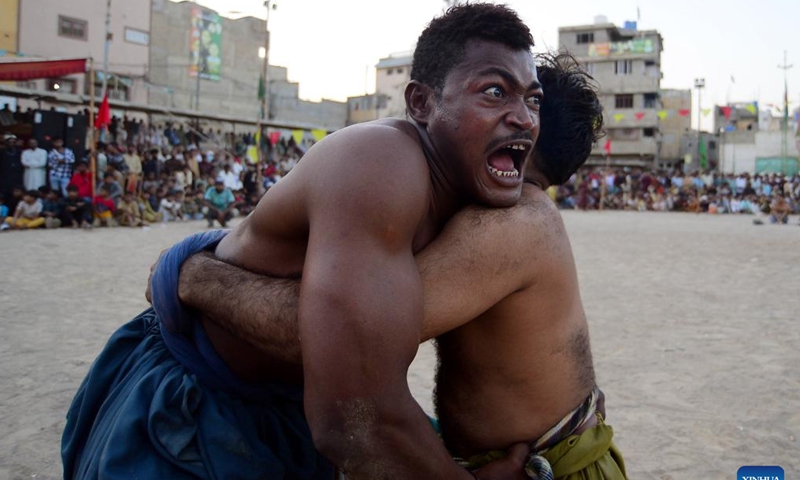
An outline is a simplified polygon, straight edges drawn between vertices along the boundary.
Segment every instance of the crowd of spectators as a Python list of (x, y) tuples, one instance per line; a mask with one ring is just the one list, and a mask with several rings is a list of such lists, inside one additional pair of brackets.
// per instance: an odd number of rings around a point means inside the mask
[(274, 146), (264, 141), (256, 148), (261, 148), (265, 159), (259, 186), (259, 173), (251, 158), (255, 139), (253, 134), (201, 130), (182, 125), (147, 125), (142, 121), (114, 117), (107, 130), (103, 131), (97, 144), (96, 167), (96, 183), (93, 191), (88, 154), (79, 159), (59, 138), (52, 139), (50, 151), (40, 148), (35, 139), (24, 139), (5, 134), (0, 151), (0, 230), (40, 228), (120, 226), (145, 226), (158, 222), (188, 221), (205, 219), (210, 227), (217, 222), (224, 227), (235, 215), (245, 215), (253, 209), (263, 192), (294, 167), (304, 151), (291, 140), (280, 140)]
[(788, 223), (789, 215), (800, 213), (800, 175), (789, 176), (774, 173), (752, 175), (748, 173), (721, 175), (710, 171), (687, 173), (678, 170), (649, 172), (639, 168), (617, 168), (611, 169), (587, 167), (579, 171), (565, 184), (554, 189), (553, 196), (560, 208), (588, 210), (595, 209), (620, 210), (641, 211), (675, 211), (716, 214), (744, 214), (765, 215), (774, 223)]

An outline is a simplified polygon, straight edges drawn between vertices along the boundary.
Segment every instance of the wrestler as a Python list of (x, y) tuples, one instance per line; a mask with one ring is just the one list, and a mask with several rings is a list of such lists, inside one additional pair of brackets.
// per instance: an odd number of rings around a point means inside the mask
[[(451, 216), (468, 203), (478, 203), (494, 208), (514, 206), (522, 195), (522, 169), (538, 135), (541, 89), (536, 76), (530, 31), (508, 7), (489, 4), (471, 4), (453, 8), (427, 26), (416, 47), (417, 67), (404, 94), (410, 121), (394, 119), (353, 126), (330, 135), (310, 149), (295, 169), (265, 195), (253, 213), (224, 238), (213, 232), (188, 238), (155, 270), (153, 297), (158, 319), (149, 311), (119, 330), (93, 365), (68, 414), (62, 449), (66, 478), (326, 478), (323, 455), (353, 479), (474, 479), (474, 475), (454, 462), (409, 392), (405, 373), (418, 348), (423, 314), (423, 287), (413, 256), (434, 240)], [(303, 391), (284, 396), (287, 385), (264, 386), (273, 368), (260, 351), (211, 322), (185, 314), (175, 306), (162, 279), (176, 268), (176, 257), (201, 248), (212, 248), (220, 259), (260, 274), (303, 278), (298, 301), (298, 330), (301, 336)], [(495, 462), (478, 471), (481, 478), (522, 478), (521, 466), (529, 447), (515, 446), (509, 459)], [(318, 453), (309, 451), (309, 432)]]
[[(424, 287), (425, 309), (421, 341), (435, 337), (441, 361), (437, 377), (436, 404), (446, 445), (468, 468), (476, 468), (501, 455), (505, 445), (534, 439), (528, 468), (533, 478), (543, 478), (549, 468), (557, 479), (625, 479), (624, 461), (612, 441), (613, 430), (606, 425), (603, 398), (595, 383), (587, 324), (582, 306), (573, 257), (560, 215), (545, 192), (548, 186), (563, 183), (584, 163), (602, 127), (602, 112), (590, 79), (568, 55), (538, 55), (538, 75), (546, 95), (540, 112), (541, 128), (530, 165), (526, 169), (522, 197), (517, 206), (502, 210), (471, 206), (456, 214), (436, 240), (416, 256)], [(296, 316), (297, 281), (265, 278), (201, 254), (190, 258), (181, 269), (180, 298), (281, 363), (300, 363)], [(510, 87), (501, 83), (498, 87), (507, 91)]]

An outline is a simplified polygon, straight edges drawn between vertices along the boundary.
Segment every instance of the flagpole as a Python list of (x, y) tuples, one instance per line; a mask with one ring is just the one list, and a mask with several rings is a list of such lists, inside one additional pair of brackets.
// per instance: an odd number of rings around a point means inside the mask
[(89, 126), (91, 139), (90, 146), (90, 165), (92, 201), (95, 197), (96, 179), (96, 143), (94, 119), (95, 111), (95, 82), (94, 76), (95, 74), (93, 58), (89, 58), (90, 70), (90, 98), (89, 121)]

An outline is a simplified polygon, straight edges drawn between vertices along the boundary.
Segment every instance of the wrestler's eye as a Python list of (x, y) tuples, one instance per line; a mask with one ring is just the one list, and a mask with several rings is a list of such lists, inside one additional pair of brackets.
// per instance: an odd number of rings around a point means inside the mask
[(542, 96), (538, 94), (527, 97), (526, 102), (529, 106), (537, 108), (541, 106), (542, 100)]
[(498, 86), (491, 86), (483, 91), (483, 93), (493, 97), (496, 98), (504, 98), (505, 94), (502, 88)]

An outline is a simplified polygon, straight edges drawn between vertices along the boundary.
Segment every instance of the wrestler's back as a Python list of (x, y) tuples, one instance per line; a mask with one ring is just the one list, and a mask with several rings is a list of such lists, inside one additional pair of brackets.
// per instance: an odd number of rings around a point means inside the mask
[(491, 450), (502, 449), (517, 441), (534, 441), (583, 401), (595, 384), (587, 325), (581, 301), (573, 257), (560, 215), (550, 199), (539, 189), (526, 184), (521, 202), (513, 208), (527, 217), (529, 228), (548, 229), (547, 235), (536, 235), (520, 261), (535, 265), (537, 281), (529, 287), (508, 297), (476, 319), (437, 339), (441, 364), (437, 380), (437, 410), (449, 449), (455, 454), (466, 456)]

